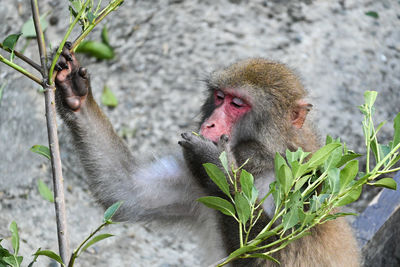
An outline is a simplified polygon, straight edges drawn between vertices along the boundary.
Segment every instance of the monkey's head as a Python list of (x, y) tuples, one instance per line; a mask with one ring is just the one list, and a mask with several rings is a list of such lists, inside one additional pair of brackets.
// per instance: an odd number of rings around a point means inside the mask
[(228, 135), (232, 146), (245, 142), (257, 142), (264, 146), (273, 146), (275, 151), (285, 150), (303, 126), (306, 116), (312, 105), (307, 103), (302, 99), (307, 95), (299, 79), (292, 71), (283, 64), (257, 58), (237, 62), (221, 70), (213, 72), (207, 80), (207, 86), (209, 90), (209, 95), (202, 109), (203, 114), (200, 132), (204, 137), (216, 143), (222, 134)]

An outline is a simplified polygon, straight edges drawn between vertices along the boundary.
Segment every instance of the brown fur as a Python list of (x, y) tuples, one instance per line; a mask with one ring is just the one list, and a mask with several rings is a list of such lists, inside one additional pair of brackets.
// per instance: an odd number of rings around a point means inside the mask
[[(251, 112), (239, 122), (235, 129), (231, 142), (233, 153), (239, 165), (248, 158), (252, 158), (244, 168), (256, 175), (264, 173), (268, 170), (273, 171), (273, 158), (276, 152), (283, 154), (286, 149), (293, 151), (300, 147), (305, 151), (314, 152), (320, 147), (319, 139), (310, 121), (305, 119), (310, 106), (303, 100), (307, 94), (299, 79), (289, 68), (282, 64), (263, 59), (257, 58), (238, 62), (220, 71), (214, 72), (208, 81), (208, 86), (212, 91), (218, 89), (232, 89), (239, 95), (248, 100), (252, 106)], [(274, 255), (280, 261), (282, 266), (290, 267), (345, 266), (358, 266), (358, 248), (349, 226), (344, 219), (338, 219), (313, 228), (311, 235), (301, 238)], [(224, 230), (229, 228), (226, 219), (223, 225), (228, 252), (232, 252), (233, 248), (237, 247), (238, 241), (232, 238), (232, 230)], [(234, 262), (233, 266), (276, 266), (272, 262), (258, 259), (252, 262), (241, 260)], [(301, 117), (297, 120), (295, 126), (292, 118), (294, 113)], [(260, 224), (265, 225), (265, 221)]]

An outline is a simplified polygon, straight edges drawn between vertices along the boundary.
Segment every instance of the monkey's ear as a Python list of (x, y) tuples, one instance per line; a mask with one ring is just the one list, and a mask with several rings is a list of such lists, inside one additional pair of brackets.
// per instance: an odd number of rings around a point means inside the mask
[(308, 113), (311, 110), (312, 106), (313, 105), (306, 102), (304, 100), (300, 100), (295, 104), (297, 104), (292, 111), (291, 116), (291, 122), (294, 127), (298, 129), (300, 129), (303, 125), (305, 120)]

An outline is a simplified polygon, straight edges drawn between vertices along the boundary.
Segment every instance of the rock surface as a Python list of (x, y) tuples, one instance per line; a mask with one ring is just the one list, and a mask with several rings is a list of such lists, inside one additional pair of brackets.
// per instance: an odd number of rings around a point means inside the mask
[[(124, 137), (135, 154), (147, 154), (170, 148), (176, 149), (179, 133), (195, 129), (199, 119), (199, 103), (204, 100), (202, 78), (213, 69), (247, 57), (264, 57), (282, 61), (298, 71), (310, 93), (309, 98), (314, 105), (313, 115), (322, 137), (329, 133), (335, 137), (339, 136), (354, 150), (362, 152), (363, 139), (360, 125), (361, 115), (356, 106), (363, 103), (363, 91), (378, 90), (376, 121), (392, 120), (400, 108), (400, 2), (395, 0), (289, 1), (234, 0), (210, 1), (155, 0), (151, 1), (126, 1), (121, 8), (107, 19), (110, 41), (118, 55), (112, 61), (83, 60), (91, 73), (95, 99), (100, 100), (102, 88), (106, 85), (116, 94), (120, 104), (114, 109), (103, 108), (118, 132)], [(14, 220), (18, 223), (22, 240), (21, 251), (27, 264), (38, 247), (57, 251), (54, 207), (40, 197), (36, 186), (38, 178), (51, 185), (50, 165), (47, 160), (29, 151), (31, 145), (47, 143), (43, 94), (38, 92), (38, 86), (4, 65), (0, 63), (0, 85), (7, 82), (0, 105), (0, 237), (10, 237), (8, 226)], [(196, 242), (196, 236), (182, 236), (170, 229), (161, 232), (148, 225), (138, 224), (119, 224), (106, 229), (117, 236), (94, 246), (77, 260), (77, 266), (202, 266), (200, 247)], [(59, 121), (60, 142), (66, 190), (66, 200), (71, 248), (75, 246), (101, 222), (103, 211), (94, 201), (84, 180), (84, 175), (63, 123)], [(29, 1), (0, 0), (0, 40), (17, 31), (30, 16)], [(66, 1), (39, 0), (41, 13), (50, 12), (48, 18), (52, 23), (46, 32), (48, 42), (54, 47), (60, 42), (69, 19)], [(35, 42), (31, 41), (25, 53), (38, 61)], [(391, 122), (382, 129), (382, 138), (387, 141), (391, 132)], [(90, 35), (90, 39), (99, 39), (101, 26)], [(40, 259), (37, 266), (55, 266), (44, 259)], [(364, 14), (372, 10), (380, 14), (378, 19)], [(352, 207), (359, 210), (365, 205), (365, 201), (360, 201)], [(26, 41), (22, 38), (16, 49), (21, 49)]]

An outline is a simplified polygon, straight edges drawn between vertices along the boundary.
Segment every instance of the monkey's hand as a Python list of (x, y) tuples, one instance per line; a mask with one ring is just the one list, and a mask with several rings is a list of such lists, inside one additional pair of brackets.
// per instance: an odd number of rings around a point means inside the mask
[(66, 42), (58, 62), (54, 68), (58, 71), (55, 80), (57, 91), (57, 99), (58, 105), (62, 105), (66, 110), (70, 110), (75, 112), (80, 110), (80, 108), (84, 105), (90, 90), (90, 86), (89, 77), (86, 69), (81, 67), (75, 56), (73, 52), (70, 51), (72, 45), (70, 42)]
[(182, 147), (185, 160), (188, 167), (192, 173), (199, 181), (202, 186), (214, 192), (219, 190), (213, 182), (209, 178), (203, 166), (204, 163), (212, 163), (220, 167), (222, 166), (219, 160), (219, 156), (223, 150), (225, 150), (229, 138), (225, 135), (221, 136), (219, 143), (217, 145), (211, 141), (199, 136), (192, 133), (184, 133), (181, 135), (183, 139), (177, 143)]

